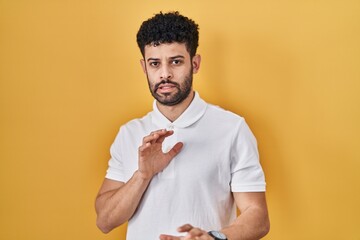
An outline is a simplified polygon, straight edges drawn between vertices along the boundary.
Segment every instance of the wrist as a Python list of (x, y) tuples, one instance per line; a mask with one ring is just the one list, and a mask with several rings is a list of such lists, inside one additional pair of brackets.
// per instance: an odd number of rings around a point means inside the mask
[(138, 178), (144, 181), (149, 181), (151, 180), (153, 176), (149, 174), (144, 173), (139, 170), (136, 170), (134, 174), (135, 177), (135, 174)]

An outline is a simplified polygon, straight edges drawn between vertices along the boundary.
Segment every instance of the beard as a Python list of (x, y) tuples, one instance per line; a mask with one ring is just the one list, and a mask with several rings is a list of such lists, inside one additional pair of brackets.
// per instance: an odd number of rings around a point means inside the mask
[[(152, 84), (149, 79), (148, 75), (147, 74), (149, 88), (152, 95), (157, 101), (163, 105), (169, 106), (173, 106), (180, 103), (186, 99), (189, 95), (191, 91), (193, 78), (192, 69), (191, 69), (188, 75), (186, 75), (182, 84), (177, 83), (170, 80), (163, 80), (160, 82), (156, 84)], [(176, 88), (176, 92), (174, 93), (170, 93), (158, 94), (157, 91), (160, 85), (163, 84), (167, 84), (165, 83), (171, 84)]]

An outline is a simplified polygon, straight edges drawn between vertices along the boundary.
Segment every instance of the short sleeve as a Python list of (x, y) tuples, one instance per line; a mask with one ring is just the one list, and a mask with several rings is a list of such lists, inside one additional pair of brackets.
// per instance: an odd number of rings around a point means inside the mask
[(253, 134), (243, 118), (239, 123), (234, 138), (232, 147), (231, 152), (231, 182), (230, 184), (232, 192), (264, 192), (266, 188), (265, 178), (263, 170), (260, 164), (258, 150), (257, 146), (257, 142)]
[(110, 159), (108, 163), (108, 167), (107, 172), (105, 177), (108, 179), (124, 182), (126, 182), (126, 175), (125, 170), (123, 152), (124, 154), (122, 142), (123, 144), (124, 142), (124, 131), (121, 127), (110, 149), (111, 158)]

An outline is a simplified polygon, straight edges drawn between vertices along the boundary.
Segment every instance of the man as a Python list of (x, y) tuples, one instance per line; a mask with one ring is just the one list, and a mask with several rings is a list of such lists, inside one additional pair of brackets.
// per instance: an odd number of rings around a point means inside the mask
[[(259, 162), (256, 140), (242, 117), (206, 103), (192, 87), (193, 74), (197, 73), (200, 67), (201, 58), (196, 52), (198, 44), (198, 24), (176, 12), (158, 14), (143, 23), (137, 35), (137, 41), (142, 54), (141, 66), (146, 75), (151, 94), (155, 98), (152, 111), (142, 118), (133, 120), (122, 126), (111, 148), (111, 157), (107, 173), (96, 200), (97, 225), (105, 233), (128, 221), (127, 240), (134, 240), (225, 239), (233, 240), (250, 239), (259, 239), (269, 232), (269, 222), (265, 196), (265, 184), (264, 175)], [(236, 206), (242, 214), (236, 217)]]

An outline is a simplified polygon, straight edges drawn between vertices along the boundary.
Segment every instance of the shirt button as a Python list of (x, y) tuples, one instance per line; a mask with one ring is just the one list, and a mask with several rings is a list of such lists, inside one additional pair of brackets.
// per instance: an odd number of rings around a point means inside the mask
[(173, 130), (174, 128), (174, 126), (173, 125), (169, 125), (168, 129), (169, 127), (169, 130)]

